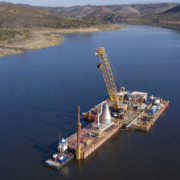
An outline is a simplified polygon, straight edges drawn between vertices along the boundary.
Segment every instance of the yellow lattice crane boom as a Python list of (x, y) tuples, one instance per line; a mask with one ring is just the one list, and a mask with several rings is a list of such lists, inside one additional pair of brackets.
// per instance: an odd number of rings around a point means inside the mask
[[(99, 60), (98, 67), (99, 68), (101, 69), (106, 86), (110, 99), (113, 103), (115, 111), (116, 110), (120, 109), (122, 104), (124, 95), (125, 87), (121, 87), (120, 93), (117, 92), (117, 90), (114, 79), (110, 64), (108, 60), (107, 56), (103, 47), (99, 47), (98, 49), (97, 47), (97, 53), (96, 51), (95, 55), (98, 55)], [(121, 95), (122, 93), (122, 97)], [(120, 100), (122, 101), (119, 101)]]

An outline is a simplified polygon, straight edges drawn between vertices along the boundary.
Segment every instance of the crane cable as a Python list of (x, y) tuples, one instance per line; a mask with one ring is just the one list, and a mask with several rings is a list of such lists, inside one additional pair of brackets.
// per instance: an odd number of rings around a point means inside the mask
[[(119, 77), (113, 65), (112, 64), (109, 58), (109, 62), (115, 73), (115, 75), (114, 75), (114, 73), (113, 74), (115, 79), (120, 86), (123, 86), (121, 79)], [(117, 77), (118, 79), (115, 78)], [(116, 76), (115, 76), (116, 75)], [(119, 80), (119, 81), (118, 81)]]
[(112, 72), (114, 76), (115, 80), (116, 78), (117, 83), (122, 85), (122, 82), (119, 77), (115, 69), (110, 60), (109, 58), (109, 62), (111, 66), (115, 73), (115, 74)]
[[(94, 68), (95, 73), (94, 74), (94, 107), (96, 104), (96, 87), (97, 89), (96, 82), (96, 69)], [(95, 65), (96, 63), (96, 58), (94, 58), (95, 60)]]

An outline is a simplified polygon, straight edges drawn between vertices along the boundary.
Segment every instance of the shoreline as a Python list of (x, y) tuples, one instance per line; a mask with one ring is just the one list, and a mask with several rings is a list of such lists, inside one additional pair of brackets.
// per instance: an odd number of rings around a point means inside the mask
[(122, 26), (109, 24), (105, 25), (97, 26), (86, 28), (81, 28), (63, 29), (43, 28), (34, 28), (30, 31), (31, 33), (30, 37), (25, 39), (23, 39), (19, 37), (17, 37), (11, 40), (12, 42), (12, 44), (3, 43), (0, 43), (0, 57), (3, 57), (9, 55), (16, 54), (20, 54), (27, 50), (35, 50), (49, 47), (59, 45), (59, 44), (64, 42), (65, 39), (63, 33), (91, 33), (103, 31), (108, 31), (119, 30), (125, 26)]

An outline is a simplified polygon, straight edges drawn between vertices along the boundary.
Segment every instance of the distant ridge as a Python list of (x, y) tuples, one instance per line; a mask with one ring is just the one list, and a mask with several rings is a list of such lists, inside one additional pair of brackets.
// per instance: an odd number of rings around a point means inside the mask
[(93, 13), (95, 14), (108, 13), (113, 13), (113, 11), (105, 7), (101, 7), (103, 8), (99, 8)]
[(107, 8), (103, 7), (101, 8), (96, 9), (93, 13), (89, 14), (88, 17), (91, 18), (96, 17), (96, 19), (100, 20), (104, 20), (102, 19), (108, 15), (112, 15), (116, 13)]
[(159, 13), (164, 12), (175, 7), (176, 6), (178, 5), (176, 4), (171, 4), (163, 3), (161, 4), (154, 4), (146, 5), (148, 4), (138, 5), (132, 5), (132, 7), (133, 7), (139, 11), (141, 15), (154, 14), (155, 14)]
[(12, 4), (14, 3), (4, 1), (0, 1), (0, 4)]
[(140, 12), (136, 9), (132, 7), (125, 5), (121, 6), (115, 7), (110, 10), (112, 10), (117, 13), (123, 13), (128, 14), (126, 13), (131, 14), (140, 14)]
[(180, 5), (177, 6), (165, 12), (169, 13), (168, 12), (170, 13), (171, 12), (177, 13), (175, 12), (180, 12)]
[(86, 6), (72, 6), (74, 7), (70, 7), (66, 8), (64, 7), (50, 8), (46, 8), (48, 7), (44, 8), (52, 12), (65, 15), (70, 16), (75, 15), (73, 16), (78, 16), (82, 17), (87, 15), (95, 11), (94, 10), (92, 7)]
[(32, 8), (34, 7), (28, 7), (11, 4), (0, 4), (0, 27), (4, 27), (10, 29), (17, 29), (37, 27), (61, 28), (85, 27), (89, 27), (92, 25), (96, 25), (103, 24), (100, 22), (96, 22), (86, 19), (87, 20), (76, 19), (76, 18), (58, 14), (42, 9)]
[[(76, 23), (77, 19), (76, 18), (82, 19), (90, 22), (97, 23), (102, 23), (99, 21), (114, 23), (127, 23), (134, 24), (138, 23), (159, 25), (164, 24), (175, 27), (176, 28), (180, 26), (180, 0), (175, 0), (170, 3), (150, 2), (142, 3), (144, 2), (139, 2), (131, 4), (121, 5), (93, 5), (77, 6), (79, 5), (68, 7), (57, 7), (37, 6), (33, 6), (26, 4), (19, 3), (18, 6), (33, 8), (37, 10), (44, 10), (48, 12), (56, 13), (58, 15), (64, 15), (64, 17), (62, 16), (64, 22), (68, 20), (68, 27), (74, 26), (78, 26), (79, 23)], [(61, 21), (55, 21), (57, 20), (50, 21), (50, 16), (56, 16), (53, 14), (44, 16), (45, 12), (43, 13), (39, 11), (38, 13), (32, 13), (32, 17), (36, 15), (36, 18), (31, 20), (34, 24), (39, 24), (38, 17), (43, 19), (43, 25), (45, 25), (45, 19), (49, 20), (48, 25), (56, 27), (62, 25)], [(10, 2), (0, 1), (1, 9), (3, 4), (9, 4), (16, 5)], [(18, 11), (11, 11), (12, 12), (7, 12), (17, 16)], [(71, 16), (70, 19), (65, 19), (69, 17), (67, 16)], [(90, 20), (84, 17), (88, 17)], [(19, 15), (21, 16), (21, 12)], [(30, 12), (25, 12), (28, 13)]]

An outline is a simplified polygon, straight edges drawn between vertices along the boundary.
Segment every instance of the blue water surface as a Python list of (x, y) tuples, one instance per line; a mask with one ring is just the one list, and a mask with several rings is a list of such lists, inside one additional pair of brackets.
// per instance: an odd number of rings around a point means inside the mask
[[(44, 49), (28, 51), (20, 55), (13, 55), (0, 58), (0, 157), (1, 161), (0, 166), (0, 179), (4, 180), (9, 179), (25, 180), (40, 179), (124, 179), (130, 180), (133, 179), (143, 180), (154, 179), (178, 179), (180, 175), (179, 167), (180, 163), (180, 120), (179, 116), (180, 98), (180, 84), (179, 80), (180, 76), (180, 34), (178, 31), (162, 28), (141, 25), (139, 26), (128, 26), (120, 30), (103, 32), (66, 34), (65, 41), (60, 45)], [(113, 65), (126, 90), (147, 92), (156, 96), (170, 101), (169, 109), (161, 116), (149, 133), (132, 132), (120, 131), (85, 160), (78, 161), (74, 160), (58, 172), (45, 167), (44, 163), (56, 150), (56, 146), (60, 132), (62, 137), (67, 137), (76, 131), (77, 119), (77, 105), (81, 105), (81, 112), (87, 111), (96, 104), (108, 98), (108, 95), (102, 75), (101, 71), (97, 70), (98, 57), (95, 56), (96, 47), (104, 46), (109, 59)], [(83, 127), (88, 123), (82, 122)], [(120, 88), (117, 83), (118, 90)]]

